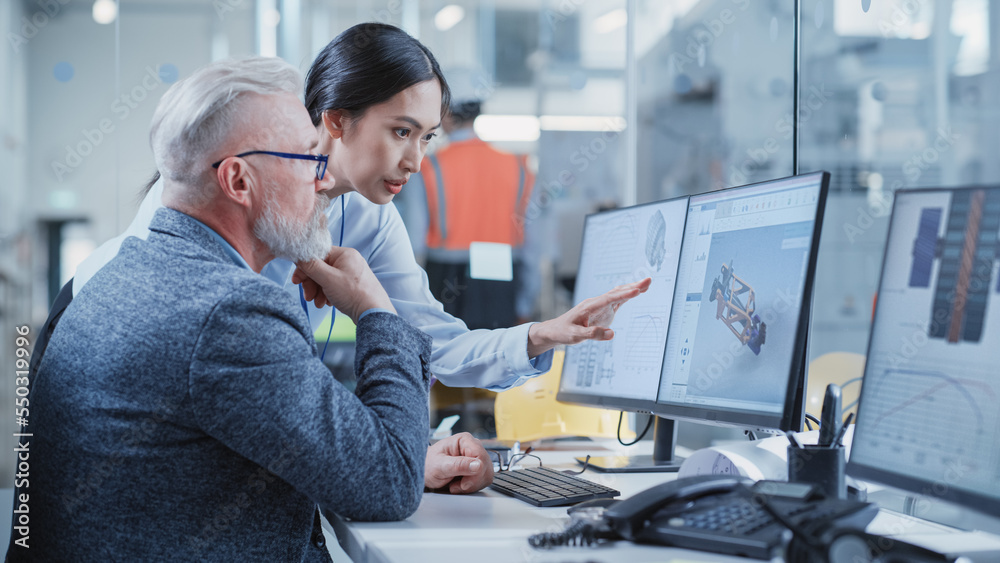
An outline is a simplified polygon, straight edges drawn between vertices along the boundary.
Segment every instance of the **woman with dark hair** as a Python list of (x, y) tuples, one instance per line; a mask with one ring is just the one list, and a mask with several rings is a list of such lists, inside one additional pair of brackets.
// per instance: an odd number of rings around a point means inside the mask
[[(353, 247), (363, 255), (386, 290), (399, 314), (434, 338), (431, 371), (448, 386), (479, 387), (500, 390), (511, 387), (550, 369), (552, 347), (593, 339), (611, 339), (612, 331), (606, 328), (618, 306), (647, 288), (648, 280), (628, 285), (584, 302), (558, 318), (540, 323), (530, 323), (507, 329), (469, 331), (463, 322), (446, 313), (429, 291), (426, 275), (416, 262), (402, 220), (391, 202), (412, 174), (417, 173), (427, 147), (447, 109), (451, 93), (436, 59), (425, 46), (399, 28), (377, 22), (353, 25), (330, 42), (316, 58), (306, 77), (305, 105), (321, 136), (317, 153), (329, 154), (328, 171), (336, 179), (327, 220), (334, 244)], [(75, 295), (91, 275), (117, 253), (118, 245), (125, 236), (147, 236), (146, 226), (160, 202), (162, 182), (154, 182), (125, 234), (103, 245), (78, 269), (72, 290)], [(260, 272), (300, 296), (315, 329), (332, 310), (306, 301), (314, 298), (323, 306), (326, 299), (306, 280), (304, 292), (291, 281), (294, 264), (277, 258)]]
[[(594, 323), (596, 313), (611, 313), (611, 308), (639, 293), (638, 286), (613, 292), (597, 303), (590, 303), (548, 323), (527, 324), (508, 329), (469, 331), (463, 322), (446, 313), (429, 291), (426, 273), (416, 264), (406, 230), (394, 206), (386, 205), (400, 192), (410, 175), (418, 172), (427, 147), (449, 106), (450, 92), (436, 59), (421, 43), (398, 28), (382, 24), (358, 24), (333, 40), (316, 58), (306, 79), (305, 105), (321, 134), (319, 153), (330, 153), (330, 168), (337, 180), (332, 192), (347, 195), (358, 211), (338, 217), (335, 210), (329, 220), (336, 244), (338, 223), (345, 223), (348, 230), (359, 221), (365, 227), (354, 232), (360, 236), (344, 242), (361, 251), (391, 297), (399, 313), (435, 338), (431, 371), (447, 385), (505, 389), (549, 369), (552, 349), (556, 344), (572, 344), (590, 338), (610, 338), (606, 323)], [(315, 296), (306, 283), (307, 298)], [(326, 300), (317, 294), (320, 304)]]

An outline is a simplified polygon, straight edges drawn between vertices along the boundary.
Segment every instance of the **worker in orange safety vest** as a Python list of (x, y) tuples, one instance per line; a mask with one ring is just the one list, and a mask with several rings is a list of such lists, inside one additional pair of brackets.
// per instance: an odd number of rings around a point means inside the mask
[[(426, 270), (432, 295), (442, 302), (447, 312), (463, 320), (470, 329), (508, 327), (527, 320), (531, 316), (540, 283), (533, 244), (525, 239), (525, 217), (534, 181), (525, 157), (498, 150), (476, 136), (472, 126), (481, 109), (480, 101), (460, 101), (451, 105), (450, 112), (441, 122), (450, 144), (424, 159), (420, 173), (410, 178), (409, 194), (416, 210), (409, 213), (407, 225), (417, 256), (426, 253)], [(476, 277), (475, 260), (486, 261), (491, 270), (495, 267), (504, 270), (510, 260), (508, 279)], [(492, 243), (489, 254), (475, 255), (482, 246), (475, 243)], [(510, 249), (507, 259), (505, 247)]]

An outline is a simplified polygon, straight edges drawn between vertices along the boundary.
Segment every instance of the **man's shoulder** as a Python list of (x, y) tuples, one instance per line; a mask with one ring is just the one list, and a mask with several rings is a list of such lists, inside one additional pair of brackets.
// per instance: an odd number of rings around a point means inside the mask
[(182, 299), (189, 302), (201, 302), (206, 306), (211, 306), (223, 299), (248, 302), (261, 301), (273, 302), (275, 306), (295, 306), (294, 300), (275, 282), (251, 270), (240, 267), (228, 260), (194, 245), (174, 244), (165, 244), (155, 234), (147, 240), (129, 238), (123, 243), (119, 254), (102, 269), (94, 279), (98, 283), (94, 288), (105, 292), (134, 291), (148, 288), (151, 299), (158, 296), (163, 300)]
[(195, 242), (153, 232), (147, 240), (130, 237), (123, 242), (118, 255), (106, 267), (111, 271), (117, 270), (121, 273), (136, 272), (145, 272), (149, 275), (158, 275), (173, 279), (194, 278), (211, 278), (215, 280), (241, 280), (249, 283), (269, 281), (255, 272), (236, 264), (222, 253), (221, 248), (213, 248)]
[(283, 288), (273, 281), (252, 271), (239, 269), (227, 278), (228, 290), (221, 292), (219, 299), (230, 306), (247, 306), (274, 314), (303, 313), (301, 305)]

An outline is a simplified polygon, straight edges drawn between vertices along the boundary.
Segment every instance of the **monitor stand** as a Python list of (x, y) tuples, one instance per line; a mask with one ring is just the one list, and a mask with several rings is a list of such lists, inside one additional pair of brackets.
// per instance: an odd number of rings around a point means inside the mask
[(674, 448), (677, 433), (676, 422), (671, 419), (656, 417), (654, 424), (654, 444), (653, 455), (637, 455), (591, 456), (589, 462), (584, 458), (575, 458), (580, 463), (601, 472), (616, 473), (649, 472), (678, 472), (683, 459), (674, 455)]

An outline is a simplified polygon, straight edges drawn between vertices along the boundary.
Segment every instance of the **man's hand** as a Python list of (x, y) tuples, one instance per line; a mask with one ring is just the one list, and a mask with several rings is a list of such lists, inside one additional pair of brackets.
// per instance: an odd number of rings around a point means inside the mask
[(333, 246), (323, 261), (317, 260), (298, 263), (292, 278), (293, 283), (301, 284), (305, 298), (319, 306), (332, 305), (349, 316), (357, 324), (359, 315), (372, 308), (380, 308), (395, 312), (390, 299), (362, 256), (354, 249)]
[(560, 344), (571, 345), (587, 340), (611, 340), (615, 332), (608, 328), (620, 306), (648, 289), (651, 283), (651, 277), (637, 282), (619, 286), (598, 297), (586, 299), (563, 315), (551, 320), (531, 325), (528, 335), (528, 357), (533, 358)]
[(475, 492), (491, 484), (493, 479), (493, 466), (489, 456), (480, 441), (467, 432), (463, 432), (444, 439), (432, 445), (428, 448), (425, 460), (425, 486), (432, 490), (445, 489), (452, 494), (462, 494)]

